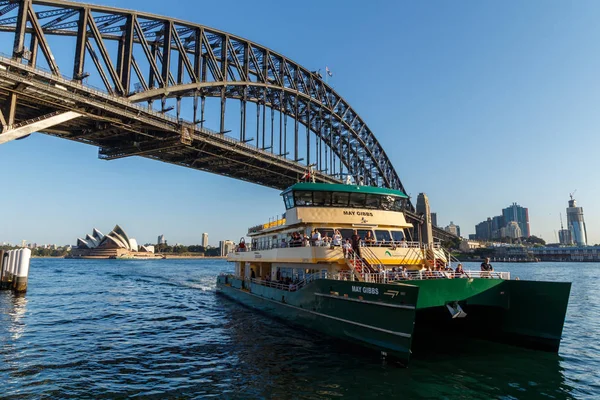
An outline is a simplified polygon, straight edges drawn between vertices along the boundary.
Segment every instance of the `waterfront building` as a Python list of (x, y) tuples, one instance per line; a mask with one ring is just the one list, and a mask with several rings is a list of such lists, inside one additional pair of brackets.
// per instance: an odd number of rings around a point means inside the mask
[(201, 244), (204, 249), (206, 249), (208, 246), (208, 233), (202, 233), (202, 240)]
[(162, 244), (167, 244), (167, 242), (165, 238), (164, 239), (164, 234), (160, 234), (162, 235), (159, 235), (157, 240), (157, 244), (161, 245)]
[(578, 246), (587, 246), (587, 235), (585, 223), (583, 213), (583, 208), (576, 205), (576, 201), (571, 193), (570, 197), (572, 198), (568, 201), (569, 207), (566, 209), (567, 213), (567, 222), (568, 228), (571, 234), (571, 238), (572, 242)]
[(220, 255), (223, 256), (228, 256), (226, 255), (232, 252), (235, 251), (235, 244), (233, 241), (229, 240), (219, 241), (220, 251)]
[(528, 214), (528, 208), (522, 207), (516, 203), (513, 203), (512, 205), (502, 210), (502, 215), (504, 218), (505, 228), (512, 221), (517, 222), (519, 226), (521, 233), (522, 237), (529, 237), (530, 235), (529, 219)]
[(87, 234), (85, 239), (77, 238), (77, 247), (72, 251), (71, 258), (99, 258), (103, 259), (110, 258), (153, 258), (154, 246), (138, 246), (136, 239), (130, 238), (120, 226), (117, 224), (109, 234), (104, 235), (98, 230), (94, 228), (92, 235)]
[(544, 247), (535, 247), (531, 249), (536, 258), (540, 259), (542, 261), (561, 261), (584, 262), (596, 262), (600, 261), (600, 246), (562, 246), (554, 247), (546, 246)]
[(432, 212), (430, 213), (432, 225), (433, 227), (437, 227), (437, 213)]
[(485, 247), (485, 246), (482, 242), (474, 240), (462, 240), (459, 246), (459, 250), (462, 252), (472, 252), (473, 250)]

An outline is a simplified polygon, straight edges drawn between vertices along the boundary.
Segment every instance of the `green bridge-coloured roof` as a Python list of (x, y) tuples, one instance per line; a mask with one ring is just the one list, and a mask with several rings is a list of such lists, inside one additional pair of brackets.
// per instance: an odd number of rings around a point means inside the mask
[(409, 198), (406, 194), (398, 190), (368, 186), (361, 186), (341, 184), (320, 183), (303, 182), (297, 183), (288, 188), (281, 193), (282, 195), (291, 191), (319, 191), (338, 192), (361, 193), (396, 196), (396, 197)]

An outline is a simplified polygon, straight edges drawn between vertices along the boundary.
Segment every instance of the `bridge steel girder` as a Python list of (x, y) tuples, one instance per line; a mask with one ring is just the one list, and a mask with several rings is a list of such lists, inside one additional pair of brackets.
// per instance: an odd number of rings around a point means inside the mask
[(17, 140), (29, 135), (34, 132), (46, 129), (82, 116), (83, 115), (72, 111), (67, 111), (65, 112), (57, 112), (42, 116), (39, 117), (30, 121), (26, 121), (16, 126), (9, 127), (0, 134), (0, 144), (2, 144), (13, 140)]
[[(271, 181), (259, 178), (256, 183), (281, 188), (290, 181), (289, 177), (314, 161), (322, 171), (322, 181), (340, 182), (345, 174), (363, 178), (366, 184), (406, 191), (385, 151), (365, 122), (349, 104), (323, 80), (319, 72), (312, 71), (280, 54), (249, 40), (213, 28), (176, 19), (140, 12), (60, 0), (15, 0), (0, 18), (0, 32), (14, 32), (13, 48), (3, 52), (13, 54), (14, 62), (33, 67), (37, 66), (35, 55), (38, 47), (42, 50), (43, 58), (55, 76), (59, 77), (58, 65), (72, 64), (73, 77), (68, 79), (79, 86), (67, 88), (70, 93), (85, 94), (86, 59), (92, 59), (93, 78), (103, 83), (113, 103), (110, 110), (101, 111), (94, 102), (76, 101), (78, 108), (93, 110), (85, 113), (87, 121), (93, 113), (105, 112), (117, 118), (116, 108), (141, 109), (135, 102), (161, 102), (163, 121), (170, 128), (157, 135), (161, 140), (172, 139), (183, 123), (193, 127), (192, 141), (205, 140), (218, 141), (213, 132), (205, 129), (205, 103), (207, 98), (220, 99), (219, 132), (224, 137), (226, 125), (227, 100), (240, 101), (240, 141), (227, 143), (246, 156), (250, 154), (269, 165), (282, 165), (279, 174), (288, 169), (288, 179)], [(127, 143), (101, 143), (102, 139), (85, 137), (87, 127), (72, 135), (74, 139), (98, 145), (111, 156), (134, 154), (183, 165), (181, 152), (166, 153), (165, 147), (157, 146), (160, 157), (153, 156), (151, 143), (144, 144), (146, 150), (136, 152), (133, 139)], [(56, 61), (51, 50), (51, 36), (72, 37), (76, 38), (74, 59)], [(247, 109), (247, 103), (257, 104), (255, 147), (249, 143), (246, 126), (253, 113)], [(193, 99), (193, 121), (186, 123), (180, 119), (182, 111), (181, 100), (187, 98)], [(167, 100), (177, 102), (175, 124), (166, 116)], [(155, 123), (159, 120), (154, 113), (140, 112)], [(232, 155), (231, 159), (243, 166), (248, 162)], [(131, 92), (135, 77), (139, 80), (139, 88)], [(137, 122), (147, 130), (156, 129), (142, 121)], [(36, 69), (27, 71), (30, 77), (43, 72)], [(32, 40), (27, 50), (26, 35), (31, 35)], [(292, 133), (294, 139), (293, 150), (288, 146)], [(134, 138), (136, 129), (124, 130)], [(274, 130), (276, 117), (279, 125), (278, 136)], [(306, 129), (306, 137), (301, 136), (300, 125)], [(277, 150), (274, 142), (277, 135), (280, 139)], [(64, 104), (52, 110), (66, 110)], [(236, 172), (226, 171), (225, 175), (234, 176)], [(307, 149), (299, 149), (302, 140)], [(265, 169), (255, 166), (262, 174)], [(250, 181), (254, 178), (241, 177)]]

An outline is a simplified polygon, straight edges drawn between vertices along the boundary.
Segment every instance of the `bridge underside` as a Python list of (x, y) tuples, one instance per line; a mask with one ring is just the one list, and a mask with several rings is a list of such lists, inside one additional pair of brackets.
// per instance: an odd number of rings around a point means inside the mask
[[(139, 156), (227, 176), (279, 189), (284, 189), (297, 182), (306, 170), (305, 166), (280, 156), (270, 154), (220, 134), (188, 124), (166, 118), (165, 114), (153, 111), (51, 75), (42, 76), (28, 73), (26, 66), (3, 59), (0, 64), (0, 104), (7, 105), (2, 113), (6, 129), (16, 129), (62, 112), (75, 111), (83, 116), (44, 129), (43, 133), (92, 145), (98, 146), (100, 159), (110, 160), (131, 156)], [(323, 182), (340, 182), (332, 177), (321, 174), (318, 179)]]

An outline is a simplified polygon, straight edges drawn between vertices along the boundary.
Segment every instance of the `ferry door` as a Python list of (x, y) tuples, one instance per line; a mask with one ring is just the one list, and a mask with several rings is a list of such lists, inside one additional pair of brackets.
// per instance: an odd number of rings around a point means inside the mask
[(244, 277), (247, 279), (250, 279), (251, 275), (252, 266), (250, 263), (245, 269), (244, 273)]

